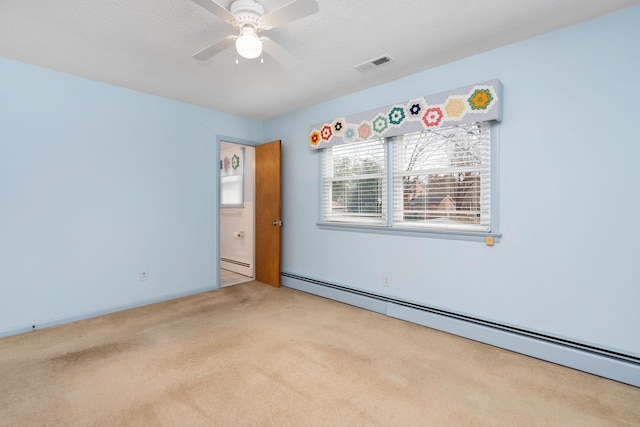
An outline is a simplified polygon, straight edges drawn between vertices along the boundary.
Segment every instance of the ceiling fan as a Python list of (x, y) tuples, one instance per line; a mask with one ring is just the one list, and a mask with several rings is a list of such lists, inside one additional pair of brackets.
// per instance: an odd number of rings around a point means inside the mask
[(193, 54), (193, 58), (200, 60), (206, 60), (235, 44), (238, 55), (248, 59), (261, 57), (263, 50), (269, 55), (284, 66), (290, 68), (297, 64), (298, 60), (284, 49), (269, 38), (264, 36), (259, 36), (260, 33), (317, 12), (319, 8), (316, 0), (295, 0), (266, 14), (263, 6), (255, 0), (233, 0), (228, 10), (214, 0), (191, 0), (198, 5), (216, 15), (235, 28), (238, 34), (229, 36)]

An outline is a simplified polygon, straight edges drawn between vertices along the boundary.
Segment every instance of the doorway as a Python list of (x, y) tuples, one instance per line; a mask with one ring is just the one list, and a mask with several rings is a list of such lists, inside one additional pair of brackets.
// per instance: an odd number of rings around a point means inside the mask
[(255, 276), (255, 147), (224, 141), (220, 141), (220, 222), (219, 231), (220, 253), (220, 269), (219, 274), (221, 287), (231, 286), (253, 280)]

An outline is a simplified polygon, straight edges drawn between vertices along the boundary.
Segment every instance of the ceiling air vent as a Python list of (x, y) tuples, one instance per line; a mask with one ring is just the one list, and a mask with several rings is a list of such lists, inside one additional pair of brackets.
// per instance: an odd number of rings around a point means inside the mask
[(381, 66), (388, 63), (392, 61), (392, 60), (388, 55), (384, 55), (384, 56), (367, 61), (354, 67), (355, 69), (363, 72), (371, 70)]

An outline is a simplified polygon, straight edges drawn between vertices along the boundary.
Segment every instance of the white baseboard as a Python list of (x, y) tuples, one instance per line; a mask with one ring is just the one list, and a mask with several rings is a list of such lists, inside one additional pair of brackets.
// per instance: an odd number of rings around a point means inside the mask
[(220, 263), (220, 268), (230, 271), (238, 273), (250, 277), (254, 276), (253, 266), (249, 263), (242, 262), (224, 258), (221, 258)]
[(32, 324), (20, 326), (4, 330), (0, 330), (0, 338), (10, 336), (60, 325), (125, 310), (170, 300), (184, 297), (214, 290), (219, 288), (219, 286), (194, 289), (179, 293), (175, 293), (137, 301), (131, 303), (113, 306), (98, 310), (82, 313), (72, 316), (64, 317), (42, 321), (35, 321)]
[(334, 300), (449, 333), (578, 370), (634, 386), (640, 387), (640, 363), (620, 359), (573, 347), (570, 343), (558, 343), (467, 321), (421, 309), (413, 304), (404, 304), (387, 301), (385, 297), (356, 291), (351, 292), (343, 286), (327, 284), (317, 280), (287, 273), (283, 273), (281, 280), (283, 286), (302, 291)]

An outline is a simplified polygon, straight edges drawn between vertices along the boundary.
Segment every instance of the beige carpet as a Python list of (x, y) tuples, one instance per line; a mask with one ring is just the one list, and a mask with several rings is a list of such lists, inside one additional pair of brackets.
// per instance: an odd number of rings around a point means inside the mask
[(294, 426), (529, 426), (591, 426), (640, 425), (640, 389), (632, 387), (289, 289), (275, 289), (254, 281), (206, 293), (0, 340), (0, 426), (216, 426), (259, 425)]

